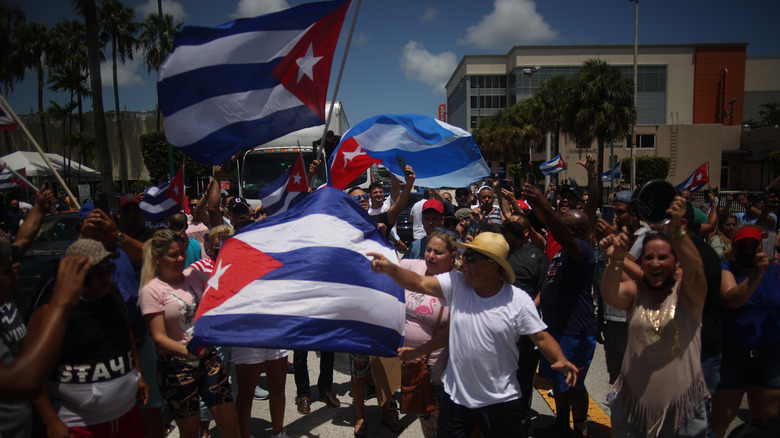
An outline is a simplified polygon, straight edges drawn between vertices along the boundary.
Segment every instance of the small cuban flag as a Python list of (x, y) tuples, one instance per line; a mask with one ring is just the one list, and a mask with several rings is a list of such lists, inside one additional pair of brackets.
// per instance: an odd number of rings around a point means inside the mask
[(675, 187), (678, 192), (684, 189), (690, 189), (692, 192), (696, 192), (709, 182), (708, 176), (708, 172), (709, 162), (706, 162), (701, 165), (684, 181), (680, 184)]
[(567, 169), (566, 165), (562, 158), (560, 154), (551, 160), (543, 163), (540, 165), (540, 169), (544, 175), (551, 175), (556, 174), (563, 170)]
[(613, 169), (610, 176), (610, 172), (608, 171), (601, 174), (601, 180), (604, 182), (610, 182), (614, 179), (613, 178), (617, 181), (620, 180), (621, 176), (620, 169), (620, 163), (618, 163)]
[(162, 219), (179, 212), (183, 210), (186, 204), (184, 192), (183, 172), (185, 168), (181, 167), (169, 181), (161, 185), (148, 188), (144, 197), (139, 206), (142, 212), (150, 219), (155, 220)]

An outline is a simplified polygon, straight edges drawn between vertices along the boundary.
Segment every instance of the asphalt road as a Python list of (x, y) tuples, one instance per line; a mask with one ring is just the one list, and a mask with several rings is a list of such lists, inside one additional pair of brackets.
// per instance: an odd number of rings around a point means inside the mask
[[(333, 391), (342, 403), (341, 408), (329, 408), (322, 402), (317, 401), (318, 395), (316, 385), (319, 367), (319, 356), (310, 352), (308, 364), (312, 389), (311, 413), (303, 416), (297, 412), (295, 401), (296, 389), (292, 373), (287, 375), (286, 392), (285, 426), (290, 437), (323, 438), (352, 437), (355, 420), (355, 414), (350, 394), (349, 357), (343, 353), (336, 354)], [(610, 390), (602, 346), (598, 344), (590, 370), (585, 382), (591, 399), (589, 413), (590, 419), (589, 428), (590, 436), (595, 438), (610, 437), (609, 409), (606, 404), (606, 395)], [(381, 412), (375, 398), (366, 402), (366, 423), (371, 437), (384, 438), (423, 438), (417, 416), (401, 415), (399, 419), (404, 428), (400, 434), (394, 433), (380, 423)], [(555, 419), (555, 413), (545, 396), (545, 380), (538, 380), (532, 403), (531, 436), (538, 436), (533, 430), (551, 425)], [(252, 414), (252, 435), (256, 438), (263, 438), (272, 436), (268, 401), (254, 400)], [(747, 413), (747, 406), (744, 400), (738, 416), (732, 424), (730, 430), (745, 421)], [(212, 436), (220, 436), (213, 421), (210, 430)], [(178, 430), (174, 430), (168, 437), (179, 438)], [(265, 387), (264, 376), (261, 380), (261, 386)]]

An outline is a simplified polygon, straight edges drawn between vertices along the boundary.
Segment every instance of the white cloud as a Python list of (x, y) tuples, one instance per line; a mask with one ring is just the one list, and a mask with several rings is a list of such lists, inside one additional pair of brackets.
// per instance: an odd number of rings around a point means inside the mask
[(413, 41), (409, 41), (404, 48), (401, 57), (401, 69), (404, 71), (406, 78), (428, 84), (432, 86), (432, 90), (434, 95), (445, 93), (445, 85), (457, 65), (457, 61), (455, 53), (451, 52), (445, 52), (438, 54), (433, 54), (423, 48), (420, 43)]
[(370, 41), (370, 38), (366, 33), (360, 32), (353, 34), (352, 43), (353, 44), (360, 47), (363, 47), (367, 46)]
[(552, 28), (536, 10), (536, 6), (533, 0), (494, 0), (494, 10), (488, 15), (484, 16), (480, 22), (468, 28), (466, 37), (458, 39), (459, 43), (485, 49), (501, 49), (506, 50), (515, 45), (535, 44), (544, 41), (549, 41), (557, 38), (558, 32)]
[[(188, 16), (183, 6), (180, 2), (173, 0), (162, 0), (162, 10), (163, 14), (170, 14), (174, 16), (174, 23), (185, 21)], [(158, 0), (147, 0), (147, 2), (136, 7), (137, 16), (136, 18), (140, 21), (146, 18), (150, 14), (158, 14)]]
[(426, 22), (430, 22), (436, 19), (437, 11), (435, 8), (428, 7), (430, 8), (426, 8), (421, 17), (420, 16), (420, 21), (424, 23)]
[[(142, 52), (134, 52), (132, 61), (127, 61), (123, 65), (118, 58), (117, 79), (120, 88), (131, 88), (145, 83), (138, 70), (145, 71), (145, 66)], [(111, 55), (107, 53), (107, 60), (101, 63), (101, 74), (102, 84), (104, 88), (113, 88), (113, 77)]]
[(252, 17), (279, 11), (290, 7), (286, 0), (239, 0), (236, 11), (229, 15), (233, 19)]

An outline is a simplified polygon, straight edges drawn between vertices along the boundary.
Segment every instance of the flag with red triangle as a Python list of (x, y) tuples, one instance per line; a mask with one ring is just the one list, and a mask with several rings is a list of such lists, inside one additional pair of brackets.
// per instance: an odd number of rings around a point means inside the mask
[(689, 189), (693, 192), (696, 192), (709, 182), (708, 175), (709, 162), (705, 162), (696, 169), (688, 178), (674, 188), (679, 192), (684, 189)]

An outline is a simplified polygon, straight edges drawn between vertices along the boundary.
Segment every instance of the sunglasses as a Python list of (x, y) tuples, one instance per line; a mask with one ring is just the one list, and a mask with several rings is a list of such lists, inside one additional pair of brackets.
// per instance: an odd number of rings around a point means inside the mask
[(495, 263), (495, 261), (477, 252), (468, 250), (470, 251), (466, 251), (462, 254), (462, 258), (469, 263), (474, 263), (474, 261), (480, 258), (483, 259), (487, 260), (489, 262)]
[(368, 194), (365, 194), (361, 195), (353, 196), (353, 200), (357, 201), (355, 202), (360, 202), (361, 198), (363, 200), (368, 200), (370, 196)]

